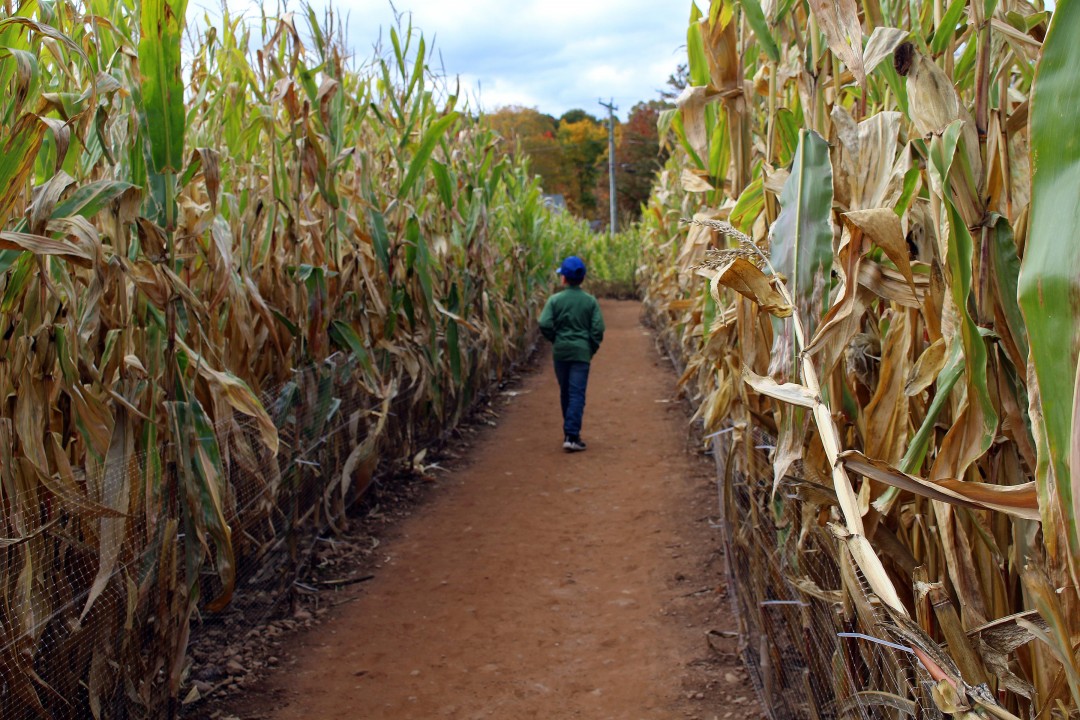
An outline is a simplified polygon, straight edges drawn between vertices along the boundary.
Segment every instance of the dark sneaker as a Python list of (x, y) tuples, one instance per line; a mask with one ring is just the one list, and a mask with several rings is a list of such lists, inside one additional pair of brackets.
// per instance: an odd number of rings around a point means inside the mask
[(572, 452), (576, 452), (585, 451), (587, 446), (580, 436), (567, 436), (567, 437), (563, 445), (565, 451)]

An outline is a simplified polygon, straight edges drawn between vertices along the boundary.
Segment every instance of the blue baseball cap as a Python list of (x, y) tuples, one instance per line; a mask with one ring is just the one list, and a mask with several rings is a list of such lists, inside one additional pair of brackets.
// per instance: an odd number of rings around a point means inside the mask
[(582, 281), (586, 275), (586, 267), (581, 258), (572, 255), (565, 258), (556, 272), (571, 281), (576, 282)]

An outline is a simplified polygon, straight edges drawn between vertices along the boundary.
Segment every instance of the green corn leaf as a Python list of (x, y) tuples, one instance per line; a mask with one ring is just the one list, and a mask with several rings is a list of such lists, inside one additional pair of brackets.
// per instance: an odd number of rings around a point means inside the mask
[(374, 370), (371, 359), (364, 342), (352, 326), (342, 320), (335, 320), (330, 323), (328, 331), (332, 341), (340, 347), (351, 352), (370, 375), (374, 375)]
[(34, 163), (46, 131), (46, 126), (37, 115), (25, 113), (7, 133), (7, 138), (0, 156), (0, 221), (8, 217), (16, 201), (22, 193), (26, 183), (33, 171)]
[(703, 86), (708, 84), (710, 80), (709, 68), (704, 46), (704, 41), (700, 19), (700, 13), (692, 17), (687, 33), (688, 70), (691, 86)]
[(152, 162), (157, 173), (180, 173), (183, 167), (185, 120), (181, 52), (181, 43), (184, 26), (187, 0), (146, 0), (141, 7), (141, 33), (138, 51), (142, 90), (142, 99), (146, 118)]
[(271, 312), (286, 328), (291, 336), (298, 339), (300, 335), (300, 329), (298, 325), (284, 313), (276, 309), (272, 309)]
[(30, 281), (33, 271), (36, 267), (34, 253), (18, 251), (4, 251), (0, 256), (0, 262), (6, 261), (3, 254), (14, 253), (15, 259), (10, 263), (15, 267), (8, 279), (3, 295), (0, 299), (0, 312), (11, 313), (17, 304), (21, 302), (25, 288)]
[(99, 180), (81, 186), (71, 193), (68, 198), (56, 206), (52, 214), (53, 217), (60, 218), (77, 215), (88, 218), (92, 217), (109, 205), (108, 204), (128, 190), (137, 186), (127, 182), (112, 180)]
[[(1080, 353), (1080, 247), (1074, 235), (1080, 223), (1080, 138), (1075, 131), (1080, 112), (1075, 104), (1061, 99), (1080, 96), (1080, 75), (1075, 71), (1080, 59), (1080, 4), (1073, 2), (1059, 3), (1052, 18), (1037, 71), (1030, 116), (1031, 148), (1033, 171), (1030, 227), (1019, 278), (1018, 298), (1028, 330), (1030, 357), (1038, 383), (1038, 402), (1032, 413), (1036, 437), (1040, 439), (1037, 479), (1044, 527), (1054, 527), (1055, 518), (1063, 518), (1068, 548), (1058, 548), (1052, 531), (1044, 535), (1051, 553), (1069, 557), (1075, 583), (1080, 574), (1080, 468), (1070, 467), (1069, 456), (1080, 444), (1074, 421), (1077, 364)], [(1058, 507), (1050, 507), (1056, 496)]]
[(731, 212), (730, 221), (736, 228), (745, 233), (749, 233), (756, 219), (764, 207), (764, 191), (762, 178), (759, 176), (744, 189)]
[[(9, 87), (12, 79), (15, 79), (15, 102), (9, 108), (8, 112), (14, 114), (22, 112), (27, 97), (35, 97), (39, 79), (38, 62), (36, 55), (29, 51), (22, 49), (0, 45), (0, 60), (4, 60), (0, 74), (0, 87)], [(9, 58), (15, 62), (8, 62)]]
[(957, 25), (967, 6), (967, 0), (953, 0), (949, 5), (931, 41), (931, 50), (936, 55), (944, 51), (955, 34)]
[(452, 183), (450, 177), (449, 172), (446, 166), (438, 161), (433, 160), (431, 164), (432, 171), (440, 197), (444, 205), (447, 209), (451, 209), (453, 205)]
[(831, 221), (833, 197), (832, 167), (827, 142), (813, 131), (799, 130), (799, 138), (790, 175), (785, 183), (780, 196), (782, 210), (772, 228), (771, 261), (775, 268), (788, 278), (794, 300), (802, 313), (808, 336), (812, 336), (824, 308), (810, 308), (816, 284), (829, 282), (832, 263), (833, 226)]
[[(1027, 336), (1027, 331), (1017, 297), (1017, 287), (1020, 265), (1012, 228), (1005, 219), (995, 214), (990, 217), (992, 232), (990, 236), (994, 279), (997, 290), (998, 301), (1007, 325), (1001, 332), (1008, 332), (1016, 345), (1019, 357), (1027, 359), (1029, 350)], [(1023, 366), (1019, 366), (1017, 370), (1023, 370)]]
[[(462, 353), (457, 322), (447, 316), (445, 334), (451, 373), (456, 387), (460, 387), (462, 378)], [(450, 295), (447, 299), (447, 307), (454, 313), (458, 312), (459, 306), (459, 297), (457, 283), (453, 283)]]
[[(0, 19), (0, 32), (16, 26), (22, 26), (32, 31), (56, 41), (83, 60), (89, 66), (90, 61), (83, 48), (70, 37), (48, 23), (35, 21), (27, 15), (38, 7), (38, 3), (25, 3), (26, 8), (20, 8), (18, 15)], [(14, 43), (3, 43), (8, 46)]]
[(222, 587), (221, 594), (206, 605), (211, 612), (221, 611), (230, 602), (235, 585), (236, 565), (230, 527), (224, 516), (224, 485), (226, 476), (214, 426), (198, 400), (191, 396), (190, 401), (172, 403), (173, 430), (180, 456), (179, 477), (185, 501), (185, 520), (200, 542), (186, 542), (189, 583), (195, 588), (204, 557), (204, 549), (212, 540), (214, 547), (214, 557)]
[(398, 194), (399, 199), (405, 197), (427, 167), (428, 161), (437, 143), (442, 136), (459, 118), (459, 112), (450, 112), (432, 124), (424, 134), (418, 148), (411, 161), (406, 175)]
[[(923, 422), (913, 437), (898, 467), (905, 473), (918, 474), (922, 465), (935, 431), (938, 417), (948, 402), (953, 388), (963, 373), (964, 363), (959, 344), (954, 343), (949, 347), (950, 354), (936, 381), (936, 390), (934, 399), (927, 411)], [(887, 492), (896, 492), (894, 488)]]
[(389, 237), (385, 222), (384, 214), (374, 208), (369, 211), (369, 222), (372, 233), (372, 239), (376, 255), (385, 271), (388, 275), (390, 271), (389, 248)]
[(978, 425), (977, 430), (971, 431), (966, 422), (956, 422), (942, 442), (946, 446), (950, 441), (950, 436), (955, 434), (955, 452), (948, 456), (939, 455), (939, 460), (946, 460), (951, 466), (941, 470), (949, 477), (961, 477), (968, 465), (988, 450), (995, 437), (998, 419), (997, 412), (989, 393), (987, 375), (987, 352), (984, 340), (970, 313), (973, 277), (972, 264), (974, 245), (971, 235), (954, 201), (949, 181), (954, 159), (964, 152), (962, 141), (963, 120), (951, 123), (940, 137), (935, 136), (930, 145), (930, 171), (944, 197), (949, 223), (949, 233), (945, 261), (951, 294), (959, 315), (968, 389), (968, 406), (966, 412), (979, 414), (975, 421)]
[(786, 108), (782, 108), (777, 112), (775, 133), (776, 137), (775, 149), (777, 162), (781, 165), (789, 165), (792, 161), (799, 144), (799, 130), (800, 124), (798, 119), (792, 111)]
[(399, 37), (397, 30), (394, 27), (390, 27), (390, 35), (393, 49), (398, 68), (404, 78), (406, 64)]
[(728, 134), (727, 114), (721, 113), (717, 122), (712, 125), (711, 137), (709, 141), (709, 173), (712, 177), (717, 178), (718, 187), (720, 187), (730, 165), (731, 147)]
[(422, 85), (426, 67), (425, 62), (426, 44), (422, 35), (419, 39), (417, 52), (415, 58), (413, 58), (413, 74), (406, 93), (411, 93), (417, 86)]
[(905, 173), (902, 193), (895, 206), (894, 210), (899, 217), (903, 217), (915, 196), (916, 189), (918, 188), (921, 177), (921, 172), (920, 168), (916, 166), (911, 168)]
[(739, 0), (748, 22), (760, 47), (767, 57), (774, 62), (780, 62), (780, 52), (776, 42), (772, 35), (760, 4), (757, 0)]

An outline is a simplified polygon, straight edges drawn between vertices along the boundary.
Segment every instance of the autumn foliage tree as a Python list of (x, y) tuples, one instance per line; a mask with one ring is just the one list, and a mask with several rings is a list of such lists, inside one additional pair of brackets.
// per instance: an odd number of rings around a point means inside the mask
[[(638, 102), (631, 110), (626, 123), (616, 125), (615, 167), (617, 212), (623, 226), (640, 218), (642, 205), (648, 202), (657, 172), (662, 169), (668, 154), (667, 149), (660, 146), (657, 125), (661, 110), (667, 105), (660, 101)], [(609, 190), (607, 168), (603, 167), (599, 175), (596, 194), (601, 210), (608, 207)]]
[(602, 178), (602, 168), (607, 155), (607, 129), (593, 117), (579, 111), (569, 111), (560, 121), (558, 138), (563, 151), (564, 163), (569, 175), (569, 182), (567, 186), (567, 204), (576, 214), (589, 219), (597, 219), (598, 214), (602, 215), (603, 206), (598, 203), (596, 188), (598, 179)]
[[(609, 218), (608, 133), (606, 122), (580, 109), (572, 109), (557, 119), (532, 108), (508, 106), (487, 115), (487, 121), (503, 138), (503, 151), (509, 153), (522, 153), (530, 158), (532, 171), (540, 176), (545, 193), (563, 195), (570, 212), (606, 226)], [(631, 221), (639, 217), (641, 205), (648, 199), (656, 172), (662, 167), (667, 151), (661, 151), (657, 130), (657, 122), (660, 112), (666, 105), (658, 100), (635, 104), (626, 123), (615, 122), (617, 205), (619, 216)]]
[(607, 138), (606, 126), (583, 110), (570, 110), (558, 119), (532, 108), (509, 105), (486, 116), (486, 122), (503, 137), (502, 151), (509, 154), (523, 154), (529, 158), (533, 173), (540, 177), (545, 193), (562, 195), (570, 211), (580, 217), (594, 219), (606, 213), (606, 205), (599, 205), (595, 189), (600, 178), (606, 178)]
[(509, 154), (522, 153), (530, 159), (532, 172), (540, 177), (546, 193), (563, 193), (570, 183), (570, 172), (565, 162), (563, 148), (558, 137), (560, 121), (535, 109), (508, 105), (486, 116), (486, 121), (503, 139), (502, 150)]

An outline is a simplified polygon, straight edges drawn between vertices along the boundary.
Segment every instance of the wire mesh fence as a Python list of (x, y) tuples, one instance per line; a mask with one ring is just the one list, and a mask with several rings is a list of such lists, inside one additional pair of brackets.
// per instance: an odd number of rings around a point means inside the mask
[[(353, 364), (341, 354), (329, 362), (295, 371), (290, 380), (260, 397), (278, 430), (279, 448), (275, 455), (261, 440), (257, 421), (235, 413), (220, 423), (187, 423), (158, 454), (124, 452), (119, 442), (95, 471), (71, 468), (42, 487), (12, 488), (5, 477), (0, 493), (37, 493), (17, 506), (4, 501), (0, 533), (0, 577), (14, 578), (15, 589), (0, 606), (0, 718), (11, 720), (175, 717), (200, 696), (192, 677), (191, 641), (203, 634), (228, 636), (220, 630), (249, 628), (276, 617), (290, 617), (301, 595), (314, 591), (303, 583), (320, 544), (332, 543), (349, 510), (374, 481), (379, 461), (409, 468), (424, 447), (443, 438), (469, 408), (504, 376), (506, 368), (488, 367), (476, 379), (477, 396), (443, 398), (451, 410), (434, 414), (401, 393), (378, 399), (356, 382)], [(210, 476), (198, 487), (181, 473), (171, 499), (145, 503), (147, 495), (167, 495), (171, 489), (157, 479), (171, 452), (181, 462), (224, 468), (224, 476)], [(234, 673), (223, 657), (212, 685), (229, 684)], [(196, 523), (192, 516), (222, 507), (222, 523)], [(11, 420), (0, 419), (0, 452), (10, 447)], [(515, 360), (520, 363), (534, 344), (535, 332), (525, 336)], [(22, 458), (0, 457), (0, 471)], [(221, 454), (220, 463), (209, 463), (208, 447)], [(222, 527), (223, 537), (210, 537), (207, 528)], [(217, 494), (221, 503), (203, 503), (206, 494)]]
[(718, 496), (728, 563), (730, 595), (741, 638), (741, 655), (767, 715), (774, 720), (815, 720), (854, 718), (870, 720), (933, 719), (943, 716), (929, 696), (934, 682), (907, 647), (891, 640), (887, 632), (888, 614), (864, 581), (845, 545), (830, 533), (826, 517), (810, 495), (829, 491), (801, 478), (798, 466), (774, 489), (771, 455), (775, 440), (756, 428), (729, 427), (710, 438), (717, 468)]
[[(775, 438), (758, 427), (730, 424), (705, 438), (716, 464), (716, 486), (731, 608), (738, 627), (740, 655), (766, 715), (772, 720), (936, 720), (945, 717), (933, 699), (935, 682), (908, 645), (890, 635), (895, 621), (867, 584), (845, 544), (832, 532), (830, 508), (837, 504), (833, 488), (808, 479), (800, 461), (774, 486)], [(686, 351), (674, 326), (665, 322), (656, 305), (646, 301), (645, 319), (655, 330), (659, 351), (670, 359), (680, 374), (686, 370)]]

